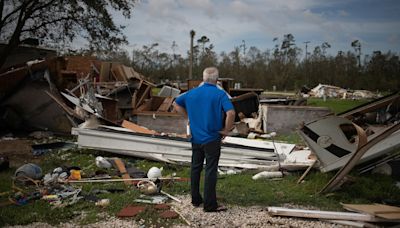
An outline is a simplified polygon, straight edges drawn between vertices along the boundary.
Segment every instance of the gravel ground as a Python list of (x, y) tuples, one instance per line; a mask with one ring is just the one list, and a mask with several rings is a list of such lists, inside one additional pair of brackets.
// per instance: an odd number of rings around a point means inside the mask
[[(171, 203), (173, 208), (181, 214), (190, 225), (186, 224), (176, 225), (175, 228), (192, 227), (219, 227), (223, 228), (230, 227), (293, 227), (293, 228), (297, 227), (301, 228), (306, 227), (322, 228), (329, 227), (341, 228), (345, 226), (324, 222), (317, 220), (301, 219), (286, 217), (272, 217), (268, 215), (267, 208), (258, 206), (244, 207), (227, 205), (228, 210), (224, 212), (212, 213), (205, 213), (201, 207), (197, 208), (193, 207), (190, 202), (190, 196), (180, 196), (181, 203), (174, 201)], [(104, 227), (109, 227), (144, 228), (144, 222), (140, 221), (138, 222), (133, 220), (121, 219), (103, 214), (103, 221), (83, 226), (91, 228)], [(34, 223), (24, 226), (13, 226), (13, 228), (48, 228), (55, 227), (45, 223)], [(70, 223), (64, 223), (57, 226), (66, 228), (79, 227), (74, 221)]]
[[(244, 207), (227, 205), (228, 210), (224, 212), (212, 213), (204, 213), (202, 207), (196, 208), (191, 205), (190, 196), (179, 197), (182, 201), (182, 203), (172, 202), (173, 206), (182, 216), (186, 218), (192, 227), (315, 227), (313, 228), (322, 227), (346, 227), (344, 226), (337, 225), (316, 220), (312, 220), (298, 219), (286, 217), (272, 217), (268, 215), (267, 208), (258, 206)], [(178, 227), (189, 227), (183, 225)]]

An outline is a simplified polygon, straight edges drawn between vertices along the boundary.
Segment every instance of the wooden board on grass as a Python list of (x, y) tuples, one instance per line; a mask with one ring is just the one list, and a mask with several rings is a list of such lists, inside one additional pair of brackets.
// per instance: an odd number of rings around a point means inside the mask
[[(123, 179), (130, 179), (130, 176), (126, 169), (125, 165), (122, 161), (122, 160), (118, 158), (114, 158), (114, 161), (116, 165), (118, 168), (119, 172), (120, 172)], [(126, 180), (124, 182), (129, 185), (131, 182), (132, 181)]]
[(392, 220), (392, 219), (396, 220), (400, 220), (400, 207), (391, 206), (387, 205), (379, 204), (342, 204), (345, 209), (350, 211), (354, 211), (364, 213), (370, 214), (379, 217)]

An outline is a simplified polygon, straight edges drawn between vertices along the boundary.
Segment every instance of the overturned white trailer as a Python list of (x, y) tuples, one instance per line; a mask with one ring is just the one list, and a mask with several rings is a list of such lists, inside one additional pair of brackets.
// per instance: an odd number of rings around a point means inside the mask
[[(120, 154), (171, 163), (183, 163), (190, 164), (191, 158), (191, 142), (187, 139), (175, 137), (136, 133), (124, 128), (116, 127), (102, 126), (96, 129), (89, 129), (73, 128), (72, 133), (78, 136), (78, 147), (94, 149)], [(281, 167), (287, 170), (294, 170), (305, 169), (315, 161), (308, 158), (310, 150), (294, 150), (295, 144), (255, 140), (230, 137), (226, 137), (222, 144), (219, 166), (252, 169), (275, 170)]]
[[(300, 133), (308, 145), (317, 156), (320, 163), (320, 167), (321, 171), (326, 172), (338, 169), (346, 165), (351, 157), (362, 147), (392, 126), (399, 124), (400, 120), (400, 93), (398, 92), (360, 106), (335, 116), (329, 116), (307, 123), (300, 129)], [(359, 161), (353, 161), (359, 164), (373, 160), (399, 150), (400, 146), (400, 129), (381, 139), (365, 152)]]

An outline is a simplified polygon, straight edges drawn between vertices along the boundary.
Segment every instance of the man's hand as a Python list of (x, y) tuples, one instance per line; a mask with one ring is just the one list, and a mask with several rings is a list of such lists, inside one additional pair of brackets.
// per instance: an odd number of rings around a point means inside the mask
[(219, 131), (219, 132), (223, 137), (231, 135), (230, 134), (230, 130), (222, 129), (224, 130)]
[(229, 136), (231, 131), (234, 127), (233, 125), (235, 117), (235, 112), (234, 110), (230, 110), (226, 112), (225, 127), (225, 128), (218, 132), (223, 136), (221, 137), (225, 138), (225, 136)]
[(186, 118), (188, 117), (187, 114), (186, 109), (182, 107), (175, 102), (173, 102), (173, 105), (176, 111), (180, 114), (186, 117)]

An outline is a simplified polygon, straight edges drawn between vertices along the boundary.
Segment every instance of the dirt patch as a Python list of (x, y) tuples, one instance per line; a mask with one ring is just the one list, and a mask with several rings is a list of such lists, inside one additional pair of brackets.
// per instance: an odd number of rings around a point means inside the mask
[(29, 163), (37, 163), (41, 160), (40, 157), (33, 156), (31, 144), (32, 146), (32, 142), (31, 140), (23, 139), (13, 139), (11, 140), (0, 140), (0, 156), (6, 156), (9, 158), (10, 166), (11, 167), (17, 168), (24, 164)]

